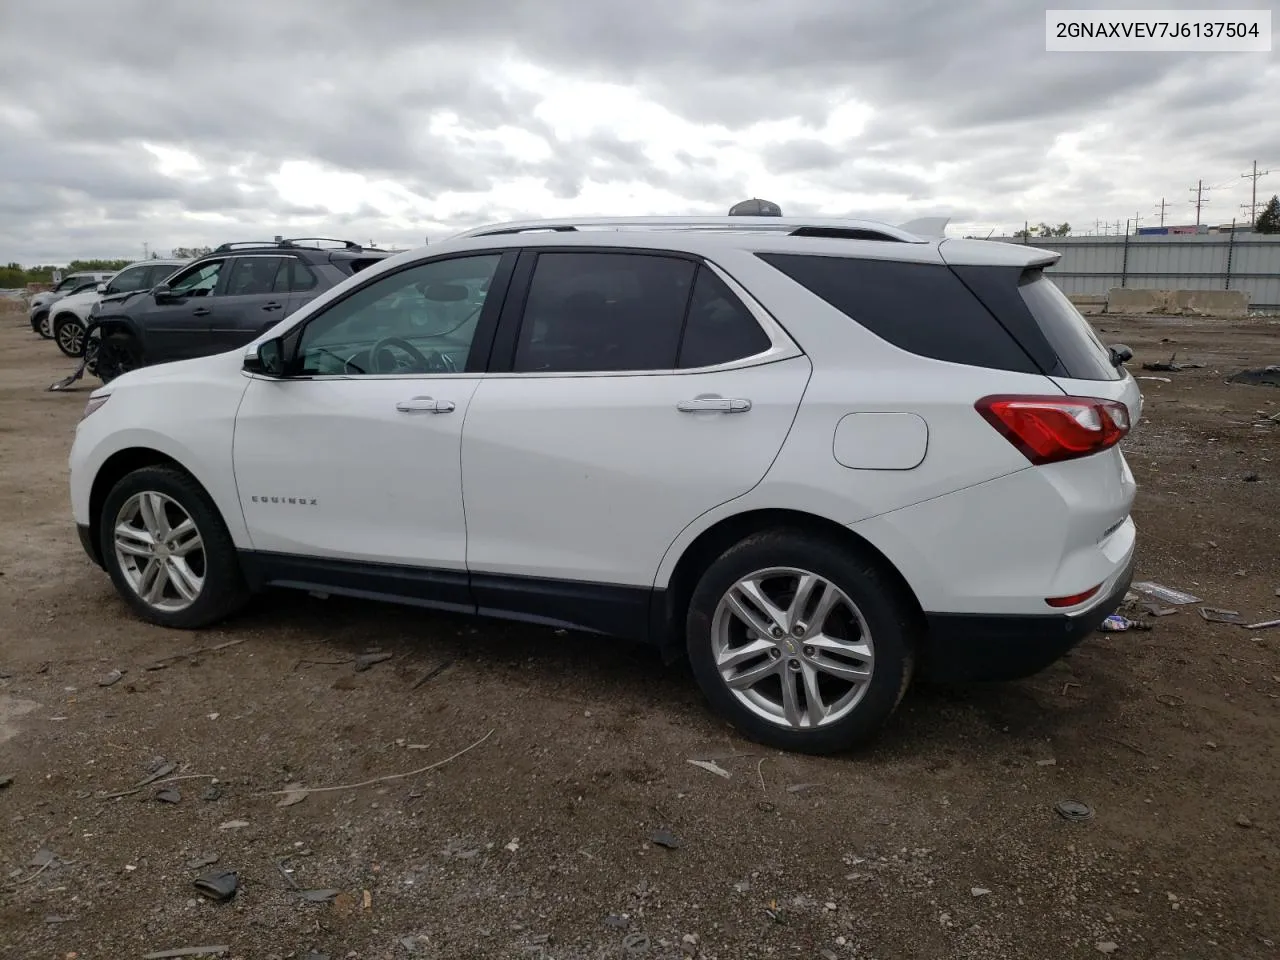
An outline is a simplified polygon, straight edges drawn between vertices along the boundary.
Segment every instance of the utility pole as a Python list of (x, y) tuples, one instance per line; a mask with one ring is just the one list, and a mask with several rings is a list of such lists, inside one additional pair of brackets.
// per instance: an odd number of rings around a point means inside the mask
[(1135, 235), (1136, 235), (1139, 226), (1142, 218), (1139, 216), (1139, 212), (1135, 212), (1135, 215), (1132, 221), (1132, 228)]
[[(1252, 191), (1251, 202), (1248, 206), (1250, 213), (1250, 224), (1256, 223), (1257, 215), (1257, 183), (1258, 179), (1270, 173), (1270, 171), (1263, 171), (1259, 172), (1257, 168), (1257, 161), (1255, 160), (1252, 166), (1252, 173), (1247, 173), (1241, 174), (1241, 178), (1247, 178), (1252, 180)], [(1246, 206), (1242, 204), (1242, 209)]]
[(1165, 214), (1167, 205), (1165, 198), (1162, 197), (1159, 207), (1160, 227), (1165, 227)]
[(1196, 199), (1190, 202), (1195, 206), (1196, 212), (1196, 226), (1198, 227), (1201, 222), (1201, 207), (1209, 201), (1203, 200), (1203, 195), (1206, 189), (1203, 184), (1203, 180), (1200, 179), (1195, 188), (1188, 188), (1196, 194)]

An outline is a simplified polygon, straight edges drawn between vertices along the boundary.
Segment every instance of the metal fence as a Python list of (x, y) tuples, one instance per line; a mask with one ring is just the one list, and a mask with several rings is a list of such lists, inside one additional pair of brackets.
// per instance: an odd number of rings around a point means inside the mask
[(1047, 271), (1066, 294), (1105, 296), (1112, 287), (1169, 290), (1243, 290), (1249, 295), (1250, 309), (1280, 311), (1280, 235), (1240, 233), (1163, 236), (1114, 236), (1017, 239), (991, 237), (1012, 243), (1025, 243), (1063, 253), (1061, 259)]

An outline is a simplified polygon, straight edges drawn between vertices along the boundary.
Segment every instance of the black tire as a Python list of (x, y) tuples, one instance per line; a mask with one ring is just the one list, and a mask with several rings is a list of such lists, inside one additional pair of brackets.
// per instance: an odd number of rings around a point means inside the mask
[(135, 337), (128, 333), (118, 332), (106, 335), (101, 338), (95, 360), (96, 374), (105, 385), (124, 373), (143, 366), (143, 360), (141, 348)]
[[(176, 629), (197, 629), (209, 626), (239, 611), (248, 601), (250, 594), (240, 566), (237, 551), (218, 509), (206, 492), (190, 475), (177, 468), (155, 466), (136, 469), (117, 482), (105, 499), (99, 519), (100, 547), (106, 569), (117, 591), (138, 617), (150, 623)], [(203, 574), (203, 584), (192, 602), (181, 610), (162, 609), (144, 599), (133, 586), (117, 552), (115, 530), (123, 509), (136, 495), (156, 492), (173, 502), (191, 519), (202, 542), (203, 561), (198, 565)]]
[[(693, 592), (686, 620), (687, 649), (693, 673), (710, 704), (749, 739), (773, 747), (801, 753), (826, 754), (850, 749), (874, 738), (900, 703), (912, 679), (918, 626), (912, 605), (878, 563), (828, 539), (795, 530), (777, 529), (754, 534), (729, 549), (707, 568)], [(733, 585), (756, 571), (787, 566), (815, 574), (837, 587), (855, 605), (868, 626), (874, 654), (873, 668), (862, 694), (850, 711), (829, 723), (798, 728), (762, 717), (742, 702), (719, 673), (712, 634), (715, 610)], [(794, 641), (795, 651), (779, 649), (780, 659), (789, 664), (793, 655), (797, 664), (811, 655), (801, 642)], [(788, 677), (784, 663), (779, 664), (781, 677)], [(791, 638), (781, 637), (780, 646)]]
[(52, 336), (45, 332), (45, 324), (48, 318), (48, 311), (41, 311), (31, 317), (31, 325), (33, 331), (43, 338), (48, 339)]
[(83, 355), (86, 325), (75, 315), (70, 313), (64, 313), (55, 317), (53, 324), (53, 338), (60, 351), (67, 357), (78, 359)]

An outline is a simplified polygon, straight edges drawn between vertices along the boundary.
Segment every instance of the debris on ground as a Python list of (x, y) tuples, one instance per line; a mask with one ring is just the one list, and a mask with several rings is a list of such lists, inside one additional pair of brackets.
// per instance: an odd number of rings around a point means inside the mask
[(732, 778), (730, 772), (721, 767), (713, 761), (709, 761), (690, 759), (687, 762), (701, 769), (726, 779)]
[(227, 821), (219, 825), (219, 830), (229, 830), (245, 828), (250, 826), (250, 822), (246, 820), (238, 820), (233, 820)]
[(304, 900), (315, 903), (323, 903), (328, 902), (336, 898), (342, 890), (325, 888), (321, 889), (299, 890), (297, 895)]
[(451, 660), (445, 660), (429, 670), (411, 686), (411, 690), (416, 690), (437, 676), (453, 664)]
[(277, 807), (286, 807), (294, 805), (307, 799), (308, 792), (301, 783), (292, 783), (286, 785), (285, 790), (287, 791), (284, 795), (276, 804)]
[(51, 915), (53, 914), (44, 916), (44, 920), (45, 924), (56, 925), (73, 922), (77, 919), (73, 916)]
[(1186, 370), (1203, 368), (1204, 364), (1197, 363), (1176, 362), (1176, 352), (1173, 353), (1168, 361), (1143, 362), (1141, 369), (1158, 372), (1180, 372)]
[(119, 669), (114, 669), (98, 681), (98, 687), (109, 687), (120, 681), (123, 677), (125, 672)]
[(209, 899), (220, 902), (231, 899), (235, 894), (238, 888), (238, 872), (233, 870), (211, 871), (195, 879), (193, 884), (199, 893)]
[(1114, 942), (1108, 941), (1106, 942), (1100, 942), (1095, 944), (1096, 949), (1103, 954), (1110, 954), (1119, 949), (1118, 945)]
[(1237, 817), (1235, 823), (1242, 828), (1248, 829), (1253, 827), (1252, 821), (1246, 816), (1242, 814)]
[(201, 795), (203, 801), (211, 802), (220, 799), (222, 792), (220, 787), (215, 784), (205, 788)]
[(1173, 605), (1182, 605), (1202, 602), (1200, 598), (1188, 593), (1164, 586), (1154, 582), (1139, 582), (1132, 585), (1133, 589), (1142, 594)]
[(14, 775), (0, 775), (0, 790), (11, 786), (14, 782)]
[(224, 955), (230, 952), (230, 947), (226, 945), (187, 947), (154, 952), (143, 955), (142, 960), (170, 960), (174, 958), (189, 957), (193, 958), (216, 957)]
[(170, 804), (178, 804), (181, 800), (181, 794), (177, 789), (169, 788), (165, 788), (156, 793), (155, 798), (157, 801)]
[(1055, 805), (1055, 810), (1065, 819), (1075, 822), (1085, 822), (1093, 819), (1094, 813), (1091, 807), (1084, 803), (1072, 800), (1062, 800)]
[(786, 789), (788, 793), (795, 793), (804, 792), (817, 787), (821, 786), (821, 784), (815, 783), (803, 783), (790, 785)]
[(199, 869), (216, 864), (219, 858), (218, 854), (206, 853), (202, 853), (192, 860), (188, 861), (186, 865), (188, 869)]
[[(1252, 624), (1242, 625), (1245, 629), (1252, 630), (1260, 630), (1280, 626), (1280, 619), (1273, 619), (1268, 621), (1264, 621)], [(0, 786), (5, 786), (1, 782)]]
[(626, 929), (630, 924), (630, 920), (624, 915), (610, 914), (602, 920), (605, 925), (615, 929)]
[(1157, 603), (1145, 603), (1141, 606), (1152, 616), (1157, 617), (1163, 617), (1173, 615), (1179, 612), (1176, 607), (1164, 606)]
[(1135, 380), (1156, 381), (1166, 383), (1172, 383), (1171, 379), (1166, 377), (1146, 376), (1137, 376)]
[(1151, 625), (1140, 621), (1132, 620), (1118, 614), (1114, 614), (1107, 617), (1099, 627), (1099, 631), (1107, 633), (1116, 632), (1123, 632), (1131, 630), (1146, 631), (1153, 629)]
[(978, 887), (972, 887), (970, 892), (974, 898), (978, 898), (990, 895), (992, 892), (990, 889)]
[(1240, 371), (1228, 378), (1227, 382), (1251, 385), (1266, 385), (1280, 387), (1280, 365), (1269, 365), (1261, 368), (1248, 369)]
[(684, 845), (684, 841), (675, 836), (670, 830), (665, 829), (661, 829), (651, 833), (648, 839), (653, 843), (668, 849), (678, 849)]
[(379, 663), (387, 661), (393, 658), (394, 654), (378, 652), (366, 654), (356, 657), (354, 661), (354, 668), (356, 672), (362, 672), (367, 670)]
[(1234, 624), (1243, 624), (1242, 615), (1237, 611), (1203, 606), (1198, 609), (1201, 617), (1208, 622)]

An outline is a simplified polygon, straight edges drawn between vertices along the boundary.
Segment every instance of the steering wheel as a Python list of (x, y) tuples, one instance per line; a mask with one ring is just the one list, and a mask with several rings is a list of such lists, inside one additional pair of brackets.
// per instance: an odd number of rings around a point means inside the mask
[(456, 366), (450, 357), (440, 352), (432, 350), (425, 354), (401, 337), (389, 336), (379, 340), (370, 349), (370, 373), (395, 373), (400, 371), (394, 366), (395, 358), (391, 357), (392, 369), (383, 369), (382, 356), (394, 347), (409, 355), (415, 365), (423, 372), (440, 372), (449, 373), (456, 372)]

